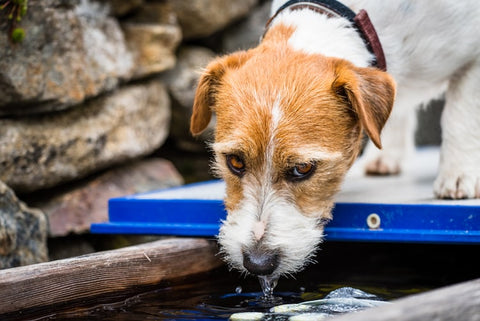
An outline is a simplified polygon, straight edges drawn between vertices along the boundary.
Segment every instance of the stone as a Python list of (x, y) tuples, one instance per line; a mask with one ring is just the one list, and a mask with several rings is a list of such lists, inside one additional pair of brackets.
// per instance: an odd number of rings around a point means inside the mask
[(161, 75), (161, 79), (165, 83), (172, 98), (172, 114), (171, 135), (179, 146), (185, 149), (192, 150), (204, 149), (203, 140), (209, 138), (213, 129), (213, 124), (200, 139), (193, 139), (189, 131), (189, 125), (190, 119), (196, 87), (201, 70), (211, 61), (216, 57), (215, 53), (207, 48), (195, 46), (184, 46), (179, 49), (177, 57), (177, 63), (174, 69), (167, 71)]
[(190, 115), (198, 80), (201, 74), (201, 70), (217, 56), (214, 52), (207, 48), (198, 46), (183, 46), (178, 50), (177, 59), (177, 65), (172, 69), (162, 74), (160, 79), (165, 83), (170, 94), (183, 108), (187, 108), (190, 113)]
[(145, 3), (136, 13), (125, 22), (122, 25), (128, 47), (134, 58), (135, 65), (134, 76), (136, 78), (148, 76), (172, 68), (176, 63), (175, 51), (182, 38), (181, 29), (178, 23), (175, 15), (168, 2), (161, 2), (159, 3)]
[(26, 31), (25, 39), (19, 44), (9, 44), (6, 23), (0, 22), (0, 53), (0, 115), (18, 115), (36, 113), (65, 109), (81, 102), (86, 99), (116, 88), (121, 81), (130, 79), (134, 71), (134, 60), (126, 46), (122, 31), (116, 19), (107, 16), (108, 10), (97, 3), (86, 1), (39, 0), (29, 2), (27, 14), (21, 21), (21, 25)]
[(71, 233), (79, 234), (89, 232), (91, 223), (108, 222), (108, 200), (111, 198), (140, 193), (163, 188), (181, 185), (183, 181), (182, 177), (176, 170), (172, 163), (166, 160), (158, 158), (150, 158), (123, 165), (107, 171), (102, 174), (63, 188), (59, 191), (54, 191), (54, 196), (46, 200), (30, 203), (39, 208), (48, 216), (49, 226), (49, 237), (65, 236)]
[(145, 1), (141, 0), (101, 0), (102, 2), (107, 4), (109, 9), (109, 13), (117, 17), (121, 17), (126, 15), (137, 9), (143, 5)]
[(266, 2), (257, 7), (251, 13), (247, 18), (227, 28), (222, 34), (222, 46), (223, 52), (228, 53), (240, 50), (246, 50), (254, 47), (258, 45), (265, 28), (266, 23), (270, 16), (271, 1), (266, 1)]
[(47, 240), (47, 221), (45, 215), (40, 210), (27, 207), (24, 203), (19, 200), (11, 189), (0, 180), (0, 269), (13, 267), (48, 261)]
[(144, 3), (127, 17), (126, 17), (121, 20), (122, 22), (152, 24), (161, 24), (174, 25), (179, 27), (177, 17), (171, 5), (170, 1), (159, 0), (155, 0), (152, 2), (148, 2)]
[(10, 119), (0, 119), (0, 178), (17, 192), (29, 192), (54, 186), (64, 182), (80, 178), (110, 166), (151, 153), (162, 145), (168, 134), (170, 118), (170, 100), (164, 85), (154, 78), (146, 82), (129, 85), (107, 95), (89, 100), (82, 106), (60, 112), (33, 117), (25, 117)]
[(135, 69), (133, 77), (138, 78), (143, 77), (163, 71), (171, 68), (175, 65), (176, 59), (175, 54), (175, 50), (181, 40), (181, 30), (177, 27), (173, 26), (150, 24), (140, 24), (124, 23), (123, 28), (128, 45), (133, 54), (135, 63)]
[(199, 38), (209, 36), (248, 14), (251, 9), (256, 6), (258, 0), (231, 1), (227, 0), (176, 0), (171, 2), (173, 8), (177, 16), (182, 29), (183, 35), (185, 39)]

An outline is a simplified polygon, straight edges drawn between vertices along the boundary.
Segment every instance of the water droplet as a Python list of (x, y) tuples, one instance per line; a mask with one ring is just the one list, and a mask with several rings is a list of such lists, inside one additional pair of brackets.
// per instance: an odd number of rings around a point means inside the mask
[(279, 276), (273, 276), (269, 275), (271, 276), (258, 276), (259, 281), (263, 292), (263, 298), (268, 301), (273, 299), (273, 291), (277, 284)]
[(242, 293), (242, 287), (241, 286), (237, 286), (235, 289), (235, 293), (240, 294)]

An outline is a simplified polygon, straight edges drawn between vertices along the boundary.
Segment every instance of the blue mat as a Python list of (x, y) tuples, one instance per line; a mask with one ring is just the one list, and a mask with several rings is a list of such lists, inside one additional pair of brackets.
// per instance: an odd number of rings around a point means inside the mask
[[(337, 198), (333, 214), (334, 219), (327, 225), (325, 232), (327, 240), (350, 241), (404, 242), (437, 243), (480, 244), (480, 200), (437, 200), (433, 198), (432, 185), (437, 170), (438, 152), (435, 148), (420, 151), (407, 165), (402, 175), (394, 177), (364, 177), (362, 160), (355, 164), (345, 180), (342, 191)], [(214, 237), (218, 232), (220, 221), (227, 216), (222, 201), (225, 187), (223, 181), (208, 181), (159, 191), (111, 199), (109, 203), (109, 222), (92, 224), (91, 233), (114, 234), (140, 234)]]

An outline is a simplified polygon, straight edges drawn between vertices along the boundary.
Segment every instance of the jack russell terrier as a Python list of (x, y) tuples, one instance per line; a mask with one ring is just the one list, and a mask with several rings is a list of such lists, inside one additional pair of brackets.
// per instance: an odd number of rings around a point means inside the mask
[(190, 131), (196, 136), (206, 128), (214, 111), (217, 121), (213, 148), (215, 155), (214, 171), (227, 182), (225, 204), (228, 214), (220, 229), (219, 240), (223, 254), (230, 266), (244, 272), (276, 279), (281, 275), (296, 273), (309, 263), (323, 235), (323, 226), (330, 218), (335, 196), (347, 171), (361, 150), (362, 132), (366, 132), (374, 146), (367, 146), (365, 154), (370, 160), (365, 171), (375, 174), (395, 174), (400, 172), (402, 160), (413, 150), (414, 108), (446, 91), (446, 104), (442, 115), (443, 136), (439, 173), (433, 187), (436, 197), (455, 199), (480, 197), (480, 6), (477, 0), (454, 1), (450, 0), (349, 0), (342, 4), (335, 1), (298, 1), (273, 1), (271, 17), (261, 42), (256, 48), (220, 57), (209, 64), (200, 79), (195, 98)]

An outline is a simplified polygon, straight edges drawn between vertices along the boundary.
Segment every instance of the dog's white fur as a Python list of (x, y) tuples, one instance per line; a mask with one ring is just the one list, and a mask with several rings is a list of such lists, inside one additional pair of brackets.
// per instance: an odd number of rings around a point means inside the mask
[[(315, 227), (319, 224), (317, 218), (304, 216), (287, 197), (276, 192), (268, 183), (264, 184), (258, 182), (250, 185), (253, 187), (244, 191), (244, 199), (239, 209), (231, 212), (220, 228), (219, 241), (222, 246), (222, 251), (230, 266), (245, 271), (243, 267), (243, 250), (252, 246), (263, 237), (265, 241), (263, 245), (269, 249), (282, 249), (282, 262), (274, 273), (278, 275), (289, 274), (302, 269), (309, 262), (315, 251), (316, 247), (321, 241), (323, 237), (323, 230)], [(258, 215), (258, 208), (263, 208), (260, 219)], [(266, 182), (272, 178), (265, 177)]]
[[(357, 12), (361, 9), (367, 10), (381, 41), (386, 58), (388, 71), (397, 82), (397, 94), (393, 111), (382, 133), (383, 150), (379, 150), (373, 145), (367, 147), (366, 156), (371, 160), (367, 170), (377, 173), (390, 174), (399, 172), (402, 160), (413, 151), (414, 110), (419, 105), (446, 92), (447, 103), (442, 117), (443, 135), (440, 171), (434, 187), (435, 194), (442, 198), (480, 197), (480, 7), (477, 0), (434, 0), (347, 0), (343, 3)], [(227, 129), (228, 135), (217, 131), (217, 140), (212, 146), (216, 155), (216, 172), (227, 181), (227, 196), (226, 203), (229, 213), (220, 230), (219, 239), (224, 254), (231, 266), (243, 271), (243, 252), (261, 242), (266, 248), (281, 249), (282, 260), (273, 274), (278, 275), (296, 272), (309, 261), (323, 235), (322, 221), (330, 217), (335, 185), (328, 190), (316, 204), (315, 211), (303, 212), (291, 189), (274, 186), (279, 174), (273, 168), (274, 151), (284, 143), (275, 135), (279, 128), (299, 119), (287, 119), (279, 106), (283, 88), (275, 86), (266, 81), (259, 93), (254, 80), (241, 88), (230, 86), (237, 62), (243, 59), (241, 55), (226, 62), (212, 63), (211, 72), (207, 72), (198, 95), (198, 110), (194, 112), (192, 132), (197, 133), (205, 128), (210, 116), (206, 105), (211, 102), (207, 96), (210, 79), (226, 77), (223, 87), (215, 89), (214, 94), (229, 98), (233, 103), (222, 105), (222, 129)], [(296, 51), (345, 59), (357, 67), (368, 67), (373, 58), (360, 37), (345, 18), (329, 18), (307, 9), (293, 11), (285, 10), (272, 21), (271, 29), (280, 24), (295, 27), (287, 44)], [(232, 125), (228, 115), (236, 115), (242, 111), (247, 101), (261, 107), (262, 112), (269, 110), (268, 116), (255, 114), (256, 110), (249, 110), (248, 118), (270, 119), (265, 151), (265, 162), (255, 172), (240, 178), (232, 176), (225, 164), (225, 155), (237, 151), (238, 146), (251, 146), (258, 132), (250, 134), (243, 128), (239, 129)], [(351, 152), (324, 147), (313, 141), (300, 141), (292, 156), (297, 164), (313, 158), (323, 164), (322, 175), (327, 179), (337, 168), (349, 166), (348, 156)], [(285, 2), (274, 0), (272, 7), (272, 14)], [(255, 68), (250, 65), (248, 69), (255, 73)], [(336, 161), (343, 157), (343, 164)]]
[[(394, 0), (390, 1), (374, 0), (347, 0), (342, 2), (355, 11), (366, 9), (376, 29), (385, 53), (389, 72), (397, 82), (397, 95), (394, 108), (382, 133), (382, 150), (377, 149), (371, 142), (367, 147), (365, 156), (369, 161), (367, 171), (382, 174), (395, 174), (401, 170), (401, 165), (414, 151), (415, 108), (446, 92), (446, 103), (442, 118), (442, 140), (440, 172), (434, 184), (434, 192), (438, 198), (480, 198), (480, 122), (480, 26), (480, 7), (477, 1), (425, 0)], [(291, 45), (300, 50), (344, 58), (359, 66), (368, 65), (372, 58), (366, 51), (365, 47), (356, 34), (347, 35), (341, 26), (342, 22), (318, 17), (315, 12), (284, 13), (279, 20), (300, 27), (291, 40)], [(285, 1), (274, 0), (271, 11), (276, 11)]]

